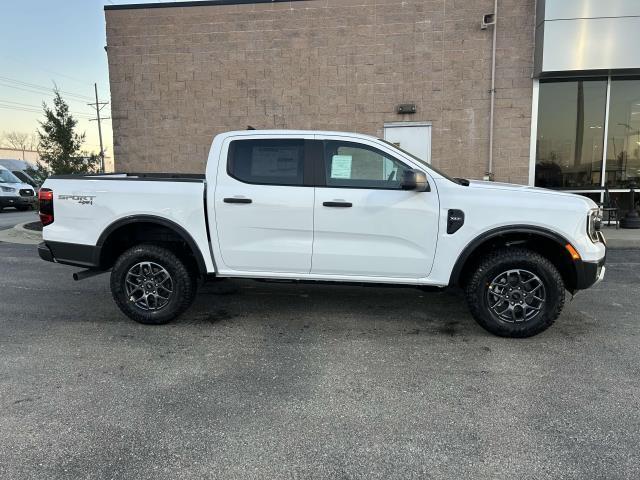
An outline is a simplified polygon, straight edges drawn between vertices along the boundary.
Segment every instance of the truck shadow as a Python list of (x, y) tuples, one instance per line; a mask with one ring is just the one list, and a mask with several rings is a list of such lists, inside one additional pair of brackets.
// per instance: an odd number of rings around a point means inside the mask
[(219, 283), (207, 284), (201, 289), (194, 305), (180, 321), (217, 324), (232, 324), (260, 322), (288, 332), (303, 332), (313, 329), (326, 333), (361, 335), (410, 335), (433, 334), (449, 336), (484, 335), (484, 331), (477, 326), (468, 312), (462, 292), (453, 289), (440, 292), (424, 292), (415, 288), (342, 286), (322, 284), (285, 284), (238, 280), (229, 280)]
[[(202, 287), (193, 306), (178, 322), (203, 323), (232, 326), (257, 324), (280, 331), (280, 335), (287, 337), (314, 330), (321, 333), (359, 336), (432, 335), (456, 338), (463, 342), (475, 337), (480, 338), (495, 337), (478, 326), (468, 311), (463, 293), (459, 288), (430, 292), (408, 287), (351, 286), (322, 284), (270, 283), (248, 280), (226, 280), (222, 282), (207, 284)], [(588, 332), (595, 323), (567, 294), (567, 304), (563, 313), (552, 328), (542, 334), (577, 340)]]

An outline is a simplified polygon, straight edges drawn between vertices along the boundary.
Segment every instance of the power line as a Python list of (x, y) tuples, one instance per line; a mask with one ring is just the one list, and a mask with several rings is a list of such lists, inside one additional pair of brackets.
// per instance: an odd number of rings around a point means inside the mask
[[(41, 106), (5, 100), (0, 99), (0, 104), (4, 104), (3, 108), (9, 108), (15, 107), (16, 110), (31, 111), (35, 113), (43, 113), (42, 106)], [(79, 118), (84, 119), (92, 119), (92, 115), (86, 112), (70, 111), (70, 113)]]
[[(44, 92), (50, 93), (53, 89), (50, 87), (30, 83), (8, 77), (0, 76), (0, 82), (7, 83), (30, 89), (40, 90)], [(85, 95), (72, 92), (68, 92), (63, 90), (58, 91), (66, 96), (76, 97), (76, 98), (87, 101), (92, 99), (92, 97)]]
[[(31, 108), (35, 109), (39, 112), (43, 112), (42, 106), (29, 104), (25, 104), (23, 103), (0, 99), (0, 103), (7, 104), (12, 104), (21, 107)], [(70, 109), (70, 113), (75, 114), (73, 115), (89, 118), (91, 118), (91, 114), (86, 112), (72, 111)]]
[(10, 55), (3, 55), (3, 58), (8, 59), (13, 61), (38, 70), (61, 77), (65, 78), (86, 86), (92, 83), (84, 80), (65, 74), (48, 69), (44, 68), (41, 66), (33, 64), (17, 58)]
[(13, 110), (18, 111), (28, 112), (35, 113), (39, 113), (39, 111), (34, 109), (30, 109), (23, 107), (19, 107), (8, 105), (6, 105), (0, 104), (0, 108)]
[[(5, 84), (1, 82), (0, 81), (0, 86), (15, 89), (26, 92), (31, 93), (39, 94), (40, 95), (51, 94), (50, 90), (46, 92), (44, 91), (25, 88), (13, 85)], [(84, 104), (87, 101), (80, 99), (71, 97), (67, 99), (68, 101), (82, 103)]]

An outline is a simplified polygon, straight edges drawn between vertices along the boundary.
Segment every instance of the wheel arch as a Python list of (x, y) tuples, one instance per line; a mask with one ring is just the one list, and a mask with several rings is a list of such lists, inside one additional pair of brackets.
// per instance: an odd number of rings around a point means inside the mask
[(451, 273), (449, 286), (457, 286), (463, 284), (468, 270), (475, 265), (478, 259), (482, 254), (498, 247), (511, 246), (524, 246), (543, 255), (551, 261), (561, 273), (566, 287), (570, 291), (574, 291), (577, 283), (577, 273), (575, 264), (566, 248), (570, 243), (563, 235), (543, 227), (528, 225), (516, 225), (495, 228), (483, 233), (470, 242), (459, 255)]
[[(153, 215), (132, 215), (118, 219), (105, 228), (98, 240), (96, 245), (100, 252), (99, 264), (101, 268), (107, 269), (113, 265), (115, 258), (113, 258), (119, 249), (114, 248), (114, 244), (118, 239), (119, 235), (129, 232), (142, 226), (149, 227), (155, 227), (154, 233), (158, 233), (159, 231), (170, 232), (174, 235), (173, 240), (180, 240), (187, 246), (189, 251), (193, 256), (198, 273), (203, 276), (207, 274), (207, 269), (203, 254), (194, 239), (185, 228), (173, 221)], [(132, 246), (135, 244), (142, 243), (141, 241), (126, 242), (127, 245)], [(136, 238), (139, 240), (144, 240), (144, 238)]]

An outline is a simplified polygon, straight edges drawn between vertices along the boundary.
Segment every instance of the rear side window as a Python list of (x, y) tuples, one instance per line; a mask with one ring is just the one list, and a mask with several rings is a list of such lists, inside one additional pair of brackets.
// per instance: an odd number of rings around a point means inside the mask
[(303, 185), (304, 174), (305, 140), (255, 139), (249, 140), (235, 140), (230, 143), (228, 158), (228, 171), (229, 175), (245, 183), (257, 184), (299, 186)]

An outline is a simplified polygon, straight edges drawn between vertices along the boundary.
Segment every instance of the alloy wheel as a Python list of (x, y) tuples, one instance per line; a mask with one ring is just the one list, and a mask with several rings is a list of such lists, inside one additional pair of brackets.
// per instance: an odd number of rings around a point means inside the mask
[(173, 294), (174, 284), (172, 277), (166, 269), (158, 263), (152, 262), (139, 262), (132, 266), (128, 271), (125, 277), (126, 292), (130, 302), (134, 303), (140, 309), (148, 311), (155, 311), (160, 310), (166, 306), (170, 301)]
[(489, 309), (499, 320), (510, 323), (520, 323), (532, 320), (543, 311), (546, 301), (546, 293), (543, 281), (535, 274), (525, 269), (513, 269), (502, 272), (498, 275), (488, 284), (487, 299)]

